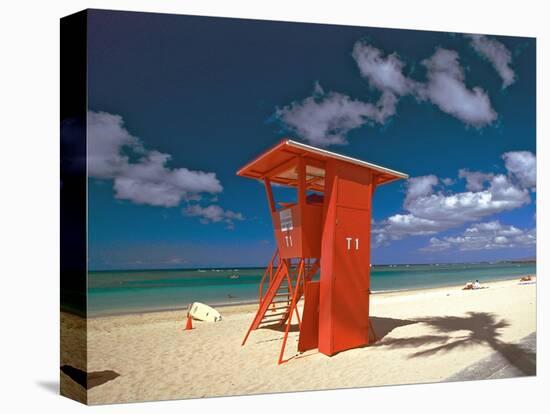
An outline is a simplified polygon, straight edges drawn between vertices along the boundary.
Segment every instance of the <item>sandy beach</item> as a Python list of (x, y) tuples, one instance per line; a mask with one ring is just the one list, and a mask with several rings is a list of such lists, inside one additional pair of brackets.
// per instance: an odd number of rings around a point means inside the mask
[[(224, 320), (217, 323), (194, 322), (193, 331), (185, 331), (185, 311), (171, 311), (92, 318), (88, 320), (88, 371), (112, 370), (121, 375), (112, 380), (89, 390), (87, 403), (92, 404), (205, 397), (432, 382), (442, 381), (472, 364), (496, 352), (506, 354), (514, 351), (515, 342), (536, 331), (536, 283), (520, 284), (517, 279), (484, 284), (484, 289), (466, 291), (460, 286), (401, 292), (375, 294), (371, 296), (371, 318), (378, 340), (374, 345), (340, 353), (330, 358), (313, 350), (300, 355), (296, 350), (298, 331), (291, 332), (285, 356), (291, 360), (279, 366), (276, 362), (283, 334), (278, 330), (262, 329), (253, 332), (245, 346), (241, 347), (242, 340), (256, 310), (256, 304), (219, 308)], [(68, 334), (79, 327), (76, 316), (62, 314), (62, 329)], [(66, 393), (83, 392), (68, 376), (62, 374), (62, 387)], [(61, 364), (77, 364), (78, 350), (64, 349)]]

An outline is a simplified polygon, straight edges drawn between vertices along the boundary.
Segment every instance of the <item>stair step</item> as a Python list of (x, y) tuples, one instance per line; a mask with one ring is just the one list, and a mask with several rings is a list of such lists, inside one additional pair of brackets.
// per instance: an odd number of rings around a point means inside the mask
[(276, 297), (273, 298), (272, 302), (270, 302), (269, 307), (270, 309), (273, 305), (280, 306), (282, 305), (280, 304), (290, 304), (290, 303), (292, 299), (289, 295), (287, 298), (285, 294), (284, 296)]
[(262, 319), (262, 321), (260, 321), (260, 324), (264, 323), (270, 323), (275, 322), (281, 320), (286, 320), (286, 313), (285, 315), (281, 315), (276, 317), (277, 318), (267, 319)]
[(281, 310), (284, 308), (280, 308), (278, 309), (273, 310), (269, 309), (268, 312), (267, 310), (264, 316), (271, 316), (286, 313), (286, 311)]
[(269, 310), (272, 311), (283, 309), (288, 309), (290, 306), (290, 304), (288, 304), (284, 306), (280, 306), (272, 307), (270, 306)]
[(263, 319), (262, 320), (269, 317), (279, 316), (284, 315), (288, 313), (287, 311), (283, 312), (277, 312), (268, 314), (268, 313), (265, 314)]
[(268, 321), (264, 321), (260, 322), (259, 327), (264, 327), (274, 325), (278, 325), (284, 322), (286, 320), (284, 319), (277, 319), (279, 320)]
[(287, 299), (289, 300), (284, 300), (272, 301), (271, 304), (286, 303), (289, 305), (290, 305), (291, 299)]

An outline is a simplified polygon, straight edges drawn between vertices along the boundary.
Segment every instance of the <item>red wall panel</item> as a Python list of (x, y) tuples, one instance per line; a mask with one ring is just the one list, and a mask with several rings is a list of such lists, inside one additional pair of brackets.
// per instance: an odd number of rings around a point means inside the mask
[(336, 162), (327, 181), (332, 182), (325, 218), (322, 246), (320, 296), (319, 351), (329, 355), (348, 349), (368, 344), (369, 331), (370, 243), (371, 201), (372, 195), (371, 173), (358, 167)]

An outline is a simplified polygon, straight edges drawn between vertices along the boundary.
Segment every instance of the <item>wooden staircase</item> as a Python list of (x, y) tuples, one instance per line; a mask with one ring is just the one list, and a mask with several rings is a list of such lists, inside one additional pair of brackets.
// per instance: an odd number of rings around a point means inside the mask
[(291, 293), (293, 286), (288, 284), (287, 279), (283, 279), (273, 298), (266, 312), (255, 329), (272, 325), (282, 324), (287, 320), (289, 313), (292, 298)]
[[(315, 274), (319, 267), (318, 259), (312, 264), (310, 259), (280, 259), (278, 251), (276, 251), (263, 276), (259, 290), (259, 308), (243, 340), (242, 345), (246, 343), (251, 331), (259, 328), (281, 326), (286, 324), (281, 351), (279, 357), (278, 364), (282, 363), (293, 312), (296, 316), (299, 327), (302, 327), (297, 305), (305, 290), (305, 285)], [(266, 279), (268, 283), (267, 290), (263, 292)]]

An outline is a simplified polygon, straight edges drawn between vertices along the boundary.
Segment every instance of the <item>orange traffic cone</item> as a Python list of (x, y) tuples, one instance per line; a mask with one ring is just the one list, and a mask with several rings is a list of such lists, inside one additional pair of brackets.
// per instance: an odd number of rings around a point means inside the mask
[(189, 314), (187, 317), (186, 327), (185, 325), (185, 330), (192, 330), (193, 328), (192, 322), (192, 318)]

